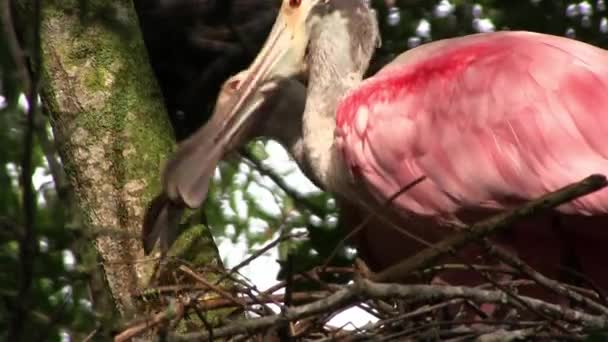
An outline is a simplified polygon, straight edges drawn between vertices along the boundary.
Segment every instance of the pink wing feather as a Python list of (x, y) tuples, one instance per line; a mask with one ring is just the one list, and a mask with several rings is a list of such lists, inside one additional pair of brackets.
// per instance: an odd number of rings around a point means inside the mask
[[(431, 43), (405, 53), (344, 98), (337, 111), (336, 142), (351, 169), (363, 178), (380, 199), (386, 199), (410, 182), (424, 174), (428, 179), (395, 201), (400, 208), (424, 215), (451, 215), (462, 209), (489, 208), (506, 208), (518, 202), (536, 197), (594, 173), (608, 173), (608, 55), (604, 50), (566, 38), (523, 32), (503, 32), (477, 35)], [(608, 191), (601, 191), (559, 208), (564, 213), (596, 214), (608, 213)]]

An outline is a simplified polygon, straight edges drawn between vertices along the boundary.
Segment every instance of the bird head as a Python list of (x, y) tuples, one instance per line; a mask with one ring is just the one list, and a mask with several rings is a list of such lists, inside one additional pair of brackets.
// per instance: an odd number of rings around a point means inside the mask
[(280, 88), (287, 80), (303, 74), (306, 49), (314, 19), (319, 17), (317, 7), (326, 5), (330, 0), (283, 0), (275, 23), (262, 49), (249, 68), (228, 80), (222, 88), (213, 115), (204, 127), (182, 142), (173, 156), (165, 166), (163, 174), (163, 186), (169, 200), (193, 208), (199, 207), (206, 197), (210, 180), (217, 164), (224, 155), (260, 133), (255, 130), (261, 126), (255, 122), (261, 120), (260, 112), (282, 92)]
[[(305, 56), (310, 36), (311, 29), (320, 16), (319, 7), (325, 6), (332, 0), (283, 0), (278, 15), (271, 31), (265, 43), (253, 62), (247, 70), (246, 77), (239, 79), (238, 88), (230, 98), (230, 102), (225, 102), (221, 109), (215, 111), (215, 115), (223, 116), (229, 118), (235, 118), (234, 123), (244, 122), (262, 103), (268, 96), (259, 89), (269, 90), (283, 79), (305, 75)], [(225, 127), (228, 134), (232, 137), (230, 130), (239, 127)]]
[(346, 32), (347, 36), (344, 40), (349, 42), (350, 51), (331, 51), (333, 55), (344, 54), (358, 54), (353, 60), (357, 63), (362, 64), (361, 68), (365, 70), (369, 60), (358, 56), (363, 49), (366, 57), (376, 45), (378, 37), (377, 28), (369, 10), (362, 0), (283, 0), (278, 15), (271, 31), (261, 50), (250, 66), (239, 80), (237, 87), (231, 91), (231, 96), (215, 111), (214, 116), (225, 118), (225, 124), (217, 134), (222, 136), (225, 144), (235, 146), (243, 144), (242, 137), (247, 137), (253, 134), (237, 134), (256, 116), (253, 115), (272, 96), (274, 88), (280, 87), (282, 80), (293, 78), (307, 79), (308, 75), (307, 65), (309, 48), (321, 29), (339, 32)]
[[(180, 145), (173, 158), (166, 165), (164, 175), (164, 187), (169, 199), (182, 203), (191, 208), (199, 207), (206, 197), (209, 181), (218, 162), (225, 154), (263, 132), (259, 132), (259, 121), (264, 117), (256, 114), (265, 110), (265, 106), (276, 102), (276, 97), (291, 93), (279, 89), (286, 84), (285, 80), (306, 76), (307, 51), (316, 28), (320, 27), (319, 22), (332, 25), (322, 25), (325, 30), (342, 25), (341, 32), (349, 32), (349, 38), (357, 37), (357, 27), (360, 26), (362, 15), (369, 19), (369, 11), (360, 0), (283, 0), (275, 23), (262, 49), (248, 69), (228, 81), (224, 86), (213, 115), (207, 124)], [(341, 50), (333, 54), (342, 54)]]
[[(163, 193), (147, 212), (143, 232), (147, 250), (151, 249), (155, 241), (163, 230), (175, 228), (177, 215), (171, 214), (186, 207), (199, 208), (207, 196), (210, 180), (218, 163), (224, 155), (256, 136), (262, 135), (264, 130), (273, 125), (260, 124), (260, 121), (277, 119), (277, 114), (263, 115), (273, 111), (286, 111), (285, 101), (279, 99), (296, 99), (288, 106), (290, 115), (300, 115), (299, 121), (304, 110), (303, 100), (305, 91), (302, 85), (294, 79), (307, 74), (307, 53), (316, 34), (337, 28), (342, 32), (347, 32), (349, 41), (360, 40), (350, 45), (358, 49), (358, 42), (365, 40), (359, 28), (370, 21), (370, 12), (360, 0), (283, 0), (275, 23), (262, 49), (249, 68), (228, 80), (223, 86), (213, 114), (207, 124), (181, 143), (170, 160), (166, 164), (163, 173)], [(345, 51), (330, 51), (335, 56)], [(317, 51), (320, 56), (328, 51)], [(280, 120), (290, 120), (289, 116)]]

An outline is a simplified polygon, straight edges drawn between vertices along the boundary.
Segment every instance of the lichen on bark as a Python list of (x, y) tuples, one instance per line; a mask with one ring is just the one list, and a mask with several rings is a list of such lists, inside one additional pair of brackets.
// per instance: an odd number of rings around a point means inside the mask
[[(72, 1), (44, 1), (42, 29), (42, 83), (41, 92), (44, 104), (50, 114), (56, 141), (87, 228), (96, 232), (95, 247), (100, 256), (107, 283), (120, 313), (126, 317), (136, 316), (140, 309), (131, 295), (145, 290), (156, 258), (144, 258), (139, 239), (142, 219), (147, 203), (160, 189), (159, 179), (160, 169), (174, 145), (172, 133), (159, 88), (154, 78), (139, 31), (136, 14), (130, 0), (95, 0), (86, 2)], [(200, 238), (193, 239), (189, 233), (177, 245), (185, 251), (201, 251), (198, 255), (187, 257), (199, 263), (221, 264), (211, 235), (201, 230)], [(104, 231), (118, 230), (122, 234), (97, 234)], [(23, 0), (24, 10), (27, 14), (27, 2)]]

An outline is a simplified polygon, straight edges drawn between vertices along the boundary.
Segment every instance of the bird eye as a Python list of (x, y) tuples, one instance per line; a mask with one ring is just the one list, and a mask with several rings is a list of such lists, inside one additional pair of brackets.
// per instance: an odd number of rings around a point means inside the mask
[(294, 8), (298, 8), (301, 4), (302, 0), (290, 0), (289, 3), (290, 7)]

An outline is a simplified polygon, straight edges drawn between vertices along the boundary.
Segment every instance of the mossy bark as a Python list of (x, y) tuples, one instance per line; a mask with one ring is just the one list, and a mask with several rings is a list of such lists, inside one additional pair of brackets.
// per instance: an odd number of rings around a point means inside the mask
[[(42, 29), (42, 95), (44, 104), (50, 113), (54, 133), (70, 182), (75, 190), (77, 202), (89, 231), (95, 232), (94, 245), (100, 257), (107, 283), (119, 312), (126, 318), (136, 316), (141, 309), (132, 295), (146, 289), (156, 258), (144, 258), (139, 238), (142, 219), (147, 203), (160, 189), (159, 179), (160, 169), (175, 144), (159, 88), (154, 78), (140, 34), (136, 14), (131, 2), (127, 0), (57, 1), (44, 1)], [(196, 239), (187, 233), (179, 244), (182, 250), (199, 251), (198, 255), (187, 257), (199, 264), (220, 264), (216, 248), (210, 235), (201, 229)], [(99, 234), (100, 231), (119, 231), (121, 234)]]

